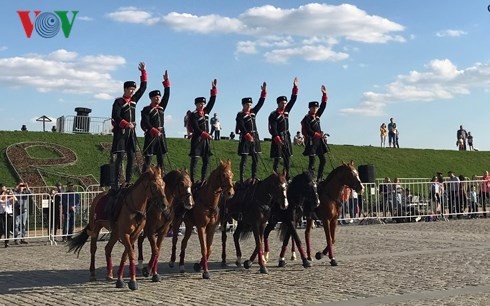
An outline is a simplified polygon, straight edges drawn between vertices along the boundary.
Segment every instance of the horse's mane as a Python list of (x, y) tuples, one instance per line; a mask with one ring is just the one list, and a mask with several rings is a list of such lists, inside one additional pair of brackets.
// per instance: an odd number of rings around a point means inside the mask
[(169, 172), (165, 175), (163, 179), (165, 183), (168, 187), (172, 189), (176, 187), (177, 183), (181, 181), (185, 181), (186, 183), (190, 183), (190, 178), (186, 171), (184, 170), (176, 169), (178, 170), (173, 170)]
[(343, 164), (339, 166), (332, 170), (333, 171), (329, 173), (326, 179), (319, 184), (319, 185), (323, 187), (324, 186), (328, 184), (334, 177), (338, 175), (338, 171), (339, 172), (344, 168), (350, 166), (347, 164)]

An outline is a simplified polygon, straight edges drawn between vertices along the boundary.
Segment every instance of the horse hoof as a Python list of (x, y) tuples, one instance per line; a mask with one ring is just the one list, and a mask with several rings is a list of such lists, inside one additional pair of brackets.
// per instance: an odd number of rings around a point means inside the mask
[(285, 260), (279, 260), (278, 267), (282, 268), (286, 266), (286, 264)]
[(111, 282), (113, 281), (113, 276), (106, 276), (106, 281)]
[(322, 259), (324, 255), (323, 254), (322, 252), (318, 252), (315, 254), (315, 258), (318, 260)]
[(91, 275), (89, 279), (90, 282), (92, 282), (96, 281), (96, 276), (95, 275)]
[(202, 275), (202, 278), (205, 279), (209, 279), (210, 277), (210, 273), (208, 271), (204, 271)]
[(244, 265), (245, 270), (246, 269), (248, 269), (252, 266), (252, 262), (250, 260), (246, 260), (243, 265)]
[(241, 260), (236, 260), (235, 264), (236, 264), (237, 267), (242, 267), (242, 265)]
[(193, 267), (194, 271), (197, 272), (201, 271), (201, 265), (199, 263), (195, 263)]
[(128, 283), (128, 288), (132, 290), (137, 290), (138, 288), (138, 283), (134, 280), (130, 280)]
[(123, 281), (118, 279), (116, 282), (116, 288), (124, 288), (124, 283)]
[(224, 268), (228, 267), (227, 266), (227, 265), (226, 261), (222, 261), (221, 263), (221, 267)]
[(174, 268), (174, 264), (176, 264), (172, 261), (168, 263), (168, 264), (170, 268)]
[(303, 260), (303, 267), (305, 268), (309, 268), (311, 267), (311, 263), (305, 258)]
[(296, 258), (296, 253), (292, 253), (291, 258), (292, 261), (296, 260), (297, 256)]
[(268, 270), (265, 266), (261, 266), (260, 269), (260, 273), (263, 274), (268, 274)]
[(148, 277), (149, 276), (149, 272), (147, 267), (144, 267), (142, 270), (142, 274), (144, 277)]
[(154, 274), (152, 277), (152, 282), (160, 282), (161, 280), (161, 278), (159, 274)]
[(312, 261), (312, 260), (311, 256), (308, 256), (307, 259), (308, 261)]
[(332, 267), (333, 266), (337, 266), (338, 265), (336, 260), (335, 259), (331, 259), (330, 263)]
[(185, 273), (185, 266), (184, 265), (180, 265), (179, 268), (179, 272), (181, 273)]

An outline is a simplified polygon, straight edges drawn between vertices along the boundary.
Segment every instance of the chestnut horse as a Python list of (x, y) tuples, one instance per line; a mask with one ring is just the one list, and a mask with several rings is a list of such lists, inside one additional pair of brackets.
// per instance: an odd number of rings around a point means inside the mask
[(317, 190), (317, 183), (311, 171), (307, 170), (295, 176), (294, 176), (288, 186), (287, 195), (289, 205), (287, 210), (281, 210), (277, 208), (272, 209), (270, 218), (267, 224), (264, 235), (265, 254), (264, 256), (266, 261), (268, 260), (269, 250), (269, 243), (268, 238), (270, 233), (276, 226), (278, 222), (281, 222), (280, 229), (280, 237), (283, 243), (279, 258), (279, 267), (284, 267), (286, 262), (284, 257), (290, 237), (293, 239), (292, 246), (297, 245), (302, 261), (303, 267), (307, 268), (311, 266), (302, 247), (302, 243), (296, 229), (296, 224), (305, 216), (309, 215), (313, 210), (319, 206), (320, 202)]
[[(103, 227), (111, 231), (111, 236), (105, 248), (105, 252), (107, 264), (107, 272), (106, 279), (112, 282), (113, 276), (112, 258), (111, 255), (115, 243), (119, 240), (124, 244), (125, 250), (121, 258), (121, 262), (118, 274), (117, 288), (125, 287), (122, 278), (126, 259), (129, 255), (131, 279), (128, 285), (131, 290), (137, 289), (135, 270), (135, 256), (133, 246), (134, 243), (144, 227), (146, 218), (146, 207), (148, 201), (158, 200), (163, 201), (165, 196), (164, 191), (164, 183), (161, 176), (161, 169), (152, 166), (146, 172), (142, 174), (134, 184), (122, 190), (115, 200), (116, 211), (117, 215), (111, 216), (105, 216), (105, 206), (109, 196), (107, 192), (103, 192), (92, 201), (89, 211), (89, 224), (68, 243), (68, 250), (78, 254), (90, 236), (91, 240), (91, 257), (90, 272), (91, 280), (95, 280), (95, 254), (97, 247), (97, 240), (99, 232)], [(113, 217), (116, 222), (110, 222)]]
[[(327, 245), (322, 252), (317, 252), (315, 256), (317, 260), (328, 254), (331, 266), (337, 266), (337, 262), (334, 257), (333, 248), (335, 241), (335, 232), (338, 219), (341, 213), (342, 205), (342, 195), (345, 187), (349, 187), (359, 193), (363, 191), (363, 186), (360, 180), (358, 172), (354, 165), (353, 160), (349, 163), (344, 163), (340, 166), (336, 168), (328, 175), (326, 179), (318, 184), (318, 193), (320, 200), (320, 204), (315, 210), (316, 215), (323, 225), (327, 243)], [(312, 228), (313, 220), (310, 214), (307, 218), (307, 223), (305, 233), (308, 260), (311, 260), (311, 252), (310, 233)]]
[(173, 170), (164, 176), (165, 188), (165, 193), (169, 206), (167, 207), (153, 203), (149, 204), (147, 211), (147, 219), (143, 234), (138, 237), (138, 262), (141, 266), (143, 262), (143, 241), (147, 237), (151, 247), (152, 255), (148, 265), (141, 270), (145, 277), (152, 273), (152, 282), (160, 282), (160, 277), (157, 272), (158, 260), (162, 242), (168, 231), (173, 221), (175, 215), (182, 215), (185, 210), (189, 210), (193, 207), (194, 203), (191, 191), (192, 183), (189, 175), (186, 170)]
[(186, 247), (194, 226), (196, 227), (200, 243), (202, 257), (200, 263), (194, 264), (194, 270), (197, 272), (203, 269), (202, 278), (209, 279), (208, 259), (210, 258), (212, 244), (215, 232), (219, 219), (219, 212), (218, 205), (220, 201), (220, 197), (228, 198), (233, 196), (234, 192), (233, 183), (233, 174), (231, 170), (231, 160), (225, 162), (221, 161), (217, 168), (212, 171), (208, 179), (203, 185), (193, 189), (193, 195), (195, 203), (193, 209), (182, 217), (175, 219), (173, 225), (172, 253), (169, 266), (173, 267), (176, 257), (176, 249), (178, 230), (183, 220), (185, 224), (185, 234), (182, 240), (179, 267), (181, 272), (185, 271), (184, 263)]
[[(277, 205), (282, 211), (288, 208), (286, 171), (281, 174), (275, 172), (263, 180), (249, 185), (234, 197), (226, 201), (225, 208), (232, 217), (238, 221), (237, 227), (233, 235), (237, 258), (236, 265), (241, 267), (241, 252), (239, 240), (246, 237), (248, 233), (253, 232), (256, 247), (249, 260), (243, 262), (246, 269), (250, 268), (257, 255), (261, 273), (268, 273), (263, 256), (263, 243), (266, 224), (270, 217), (271, 210)], [(222, 233), (222, 264), (226, 266), (226, 221), (228, 216), (221, 217)]]

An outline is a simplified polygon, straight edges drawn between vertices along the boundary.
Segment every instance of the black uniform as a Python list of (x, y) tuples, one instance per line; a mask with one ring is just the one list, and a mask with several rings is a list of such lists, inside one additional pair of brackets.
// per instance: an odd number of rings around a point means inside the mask
[[(315, 160), (315, 156), (319, 156), (320, 164), (318, 170), (317, 180), (321, 180), (323, 177), (323, 173), (326, 161), (324, 154), (328, 151), (325, 138), (324, 139), (320, 124), (320, 118), (324, 111), (326, 107), (327, 101), (325, 94), (322, 98), (322, 102), (318, 110), (315, 115), (308, 114), (303, 118), (301, 122), (302, 132), (305, 137), (305, 149), (302, 155), (309, 156), (309, 164), (308, 168), (313, 171), (314, 164)], [(318, 102), (310, 102), (310, 106), (314, 105), (318, 106)]]
[[(236, 132), (240, 134), (240, 138), (238, 148), (238, 155), (242, 156), (240, 166), (240, 181), (243, 182), (243, 177), (244, 167), (248, 155), (252, 156), (252, 171), (251, 176), (254, 180), (256, 176), (258, 159), (258, 155), (261, 151), (260, 140), (256, 123), (256, 114), (259, 112), (263, 105), (265, 100), (265, 93), (262, 93), (258, 103), (248, 112), (240, 111), (236, 117)], [(242, 98), (242, 104), (252, 102), (252, 98)]]
[[(190, 171), (191, 179), (194, 183), (195, 169), (198, 157), (202, 157), (203, 163), (201, 171), (201, 180), (204, 180), (206, 177), (209, 158), (212, 154), (210, 144), (210, 140), (205, 136), (209, 135), (209, 113), (211, 112), (216, 100), (216, 95), (211, 95), (211, 96), (205, 108), (204, 106), (202, 113), (196, 110), (189, 114), (188, 123), (192, 129), (191, 146), (189, 155), (191, 159)], [(198, 99), (206, 100), (203, 98), (196, 98), (196, 103)]]
[[(163, 154), (166, 154), (168, 151), (164, 126), (164, 116), (166, 108), (168, 104), (170, 93), (170, 87), (164, 87), (164, 94), (159, 103), (156, 107), (152, 107), (151, 105), (145, 106), (141, 112), (141, 127), (145, 133), (145, 138), (143, 150), (143, 154), (145, 158), (145, 162), (143, 172), (145, 171), (150, 164), (152, 155), (157, 155), (157, 162), (159, 167), (163, 169)], [(159, 131), (162, 136), (157, 137)]]
[[(297, 87), (294, 87), (290, 100), (287, 104), (283, 112), (278, 110), (271, 112), (268, 119), (269, 131), (272, 138), (270, 157), (274, 159), (273, 170), (277, 172), (278, 170), (279, 159), (283, 158), (284, 167), (287, 171), (289, 177), (290, 166), (289, 161), (292, 154), (292, 149), (291, 136), (289, 130), (289, 113), (296, 101), (297, 97)], [(277, 142), (276, 139), (280, 139), (282, 142)], [(284, 101), (285, 97), (282, 97)]]
[(131, 129), (127, 127), (130, 122), (136, 127), (135, 118), (135, 109), (137, 103), (145, 91), (147, 86), (146, 76), (142, 76), (140, 86), (139, 88), (131, 98), (120, 97), (116, 99), (113, 104), (112, 111), (113, 135), (112, 152), (117, 154), (115, 168), (115, 184), (117, 184), (119, 179), (120, 169), (122, 164), (123, 154), (127, 152), (126, 181), (128, 184), (131, 180), (132, 174), (132, 169), (134, 161), (136, 149), (136, 138), (135, 129)]

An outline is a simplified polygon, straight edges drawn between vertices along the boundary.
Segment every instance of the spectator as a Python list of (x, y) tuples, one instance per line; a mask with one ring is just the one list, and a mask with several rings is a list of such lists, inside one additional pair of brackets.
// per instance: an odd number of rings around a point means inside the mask
[(210, 134), (212, 137), (214, 132), (214, 138), (215, 140), (219, 140), (220, 139), (220, 135), (221, 125), (216, 113), (214, 113), (214, 116), (210, 119), (211, 129)]
[(4, 243), (5, 248), (9, 247), (9, 243), (8, 239), (11, 235), (11, 231), (13, 230), (13, 208), (14, 204), (17, 200), (16, 196), (12, 191), (7, 189), (3, 184), (0, 184), (1, 188), (0, 201), (0, 238), (3, 234), (7, 238)]
[(192, 137), (192, 128), (190, 124), (188, 124), (188, 120), (191, 113), (193, 113), (189, 110), (188, 110), (184, 118), (184, 127), (186, 127), (186, 136), (183, 137), (189, 139)]
[(469, 218), (477, 218), (478, 206), (478, 198), (475, 185), (471, 185), (471, 189), (469, 193), (469, 201), (468, 212)]
[(388, 125), (388, 133), (389, 147), (391, 147), (395, 148), (396, 146), (395, 140), (396, 134), (396, 130), (397, 126), (393, 118), (390, 118), (390, 122)]
[(483, 176), (481, 180), (482, 180), (480, 188), (480, 195), (479, 199), (480, 199), (482, 205), (483, 215), (486, 219), (487, 216), (486, 211), (486, 207), (490, 200), (490, 176), (488, 171), (485, 171)]
[(53, 133), (57, 132), (56, 126), (52, 126), (51, 132), (52, 131)]
[(397, 128), (395, 128), (395, 142), (394, 147), (399, 148), (399, 129)]
[(383, 211), (385, 218), (387, 215), (388, 210), (392, 216), (393, 214), (393, 209), (392, 211), (393, 206), (392, 197), (393, 185), (389, 177), (385, 177), (383, 183), (379, 184), (379, 188), (380, 200), (381, 201), (380, 206), (380, 210)]
[(430, 198), (432, 205), (432, 209), (434, 214), (437, 215), (441, 213), (441, 185), (438, 181), (437, 177), (435, 175), (431, 180)]
[(230, 140), (234, 140), (236, 135), (235, 134), (233, 131), (231, 132), (229, 138), (230, 136)]
[(473, 143), (473, 135), (472, 137), (471, 132), (468, 132), (467, 139), (468, 146), (470, 151), (474, 150)]
[(459, 175), (458, 177), (460, 181), (460, 183), (458, 187), (458, 196), (456, 208), (457, 218), (459, 219), (461, 218), (464, 211), (467, 206), (468, 200), (468, 193), (467, 186), (465, 181), (466, 179), (464, 175)]
[(451, 218), (455, 217), (453, 215), (456, 209), (458, 198), (459, 188), (459, 183), (460, 181), (458, 177), (456, 177), (452, 171), (448, 171), (449, 180), (446, 182), (447, 186), (446, 189), (448, 192), (448, 205), (450, 217)]
[(61, 220), (62, 214), (61, 195), (63, 192), (62, 183), (58, 182), (53, 190), (51, 194), (51, 207), (53, 214), (53, 219), (54, 217), (53, 223), (54, 227), (52, 231), (52, 233), (55, 237), (57, 234), (57, 230), (60, 229), (62, 223)]
[(304, 138), (299, 131), (298, 131), (295, 136), (293, 142), (294, 144), (299, 146), (303, 146), (305, 145), (304, 142)]
[(21, 244), (29, 244), (25, 239), (27, 222), (29, 213), (28, 214), (29, 202), (30, 198), (28, 195), (32, 193), (28, 186), (28, 184), (20, 181), (17, 186), (15, 192), (18, 200), (15, 205), (15, 225), (14, 236), (16, 239), (14, 243), (17, 244), (19, 243), (17, 239), (20, 235), (21, 240), (20, 241)]
[(61, 200), (63, 216), (63, 241), (71, 240), (73, 234), (75, 222), (76, 212), (80, 205), (80, 195), (77, 193), (75, 193), (73, 183), (69, 182), (67, 185), (66, 193), (61, 194)]
[(465, 150), (464, 143), (462, 136), (460, 136), (456, 143), (456, 147), (457, 146), (459, 151), (463, 151)]
[(22, 125), (21, 127), (21, 131), (26, 132), (27, 130), (27, 129), (26, 125)]
[(463, 141), (463, 149), (465, 152), (467, 148), (466, 147), (467, 133), (465, 129), (464, 129), (462, 125), (460, 125), (460, 129), (458, 130), (457, 131), (457, 141), (458, 139), (458, 142), (461, 137)]
[(382, 123), (380, 127), (380, 131), (381, 147), (386, 147), (386, 141), (387, 131), (388, 133), (387, 128), (385, 123)]
[(349, 212), (350, 220), (347, 222), (352, 223), (355, 221), (352, 219), (356, 218), (356, 210), (358, 210), (358, 193), (353, 189), (351, 189), (351, 191), (350, 196), (348, 202), (349, 202), (348, 209), (349, 207)]

